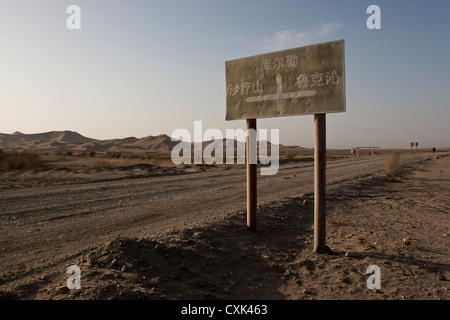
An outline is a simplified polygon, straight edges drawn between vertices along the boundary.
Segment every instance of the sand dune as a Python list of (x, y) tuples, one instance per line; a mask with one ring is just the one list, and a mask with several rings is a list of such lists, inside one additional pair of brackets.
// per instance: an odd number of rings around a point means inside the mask
[[(0, 149), (7, 151), (27, 151), (41, 153), (66, 152), (94, 152), (99, 154), (109, 152), (119, 152), (125, 155), (142, 155), (159, 154), (167, 156), (170, 155), (172, 148), (181, 142), (177, 140), (173, 141), (171, 137), (165, 134), (161, 134), (156, 136), (147, 136), (142, 138), (130, 137), (116, 139), (100, 140), (86, 137), (76, 132), (67, 130), (65, 131), (52, 131), (43, 133), (29, 134), (25, 134), (16, 131), (12, 134), (4, 134), (0, 133)], [(222, 143), (224, 152), (227, 148), (234, 147), (235, 151), (245, 149), (245, 144), (235, 140), (223, 139), (217, 143)], [(286, 146), (279, 144), (279, 150), (280, 154), (288, 152), (292, 152), (299, 155), (304, 155), (306, 149), (296, 146)], [(201, 144), (203, 149), (211, 143), (211, 141), (205, 141)], [(271, 146), (269, 141), (268, 147), (270, 150)]]
[(143, 153), (147, 152), (170, 152), (171, 148), (178, 142), (173, 142), (167, 135), (151, 136), (145, 137), (140, 139), (135, 137), (129, 137), (122, 139), (118, 139), (100, 140), (86, 137), (76, 132), (70, 131), (50, 131), (50, 132), (31, 134), (25, 134), (18, 132), (11, 134), (0, 134), (0, 148), (9, 151), (28, 151), (41, 153), (56, 152), (89, 152), (93, 151), (98, 153), (111, 152)]
[(0, 134), (4, 137), (11, 140), (20, 141), (36, 140), (45, 141), (56, 141), (77, 142), (81, 143), (95, 140), (90, 138), (85, 137), (78, 133), (71, 131), (67, 130), (65, 131), (52, 131), (43, 133), (29, 134), (24, 134), (17, 131), (10, 135), (6, 134)]

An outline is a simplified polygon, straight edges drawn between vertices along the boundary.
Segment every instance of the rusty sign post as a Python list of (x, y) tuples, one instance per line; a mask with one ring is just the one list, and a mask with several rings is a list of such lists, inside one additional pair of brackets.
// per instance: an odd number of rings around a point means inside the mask
[(256, 119), (247, 119), (246, 122), (247, 135), (246, 136), (246, 163), (247, 185), (247, 226), (251, 231), (256, 232), (257, 230), (257, 222), (256, 218), (257, 208), (257, 174), (256, 151)]
[(321, 253), (326, 252), (327, 248), (325, 239), (326, 235), (326, 155), (326, 114), (315, 114), (314, 117), (314, 251)]
[[(232, 60), (225, 62), (227, 91), (226, 98), (226, 120), (246, 120), (247, 132), (246, 145), (247, 155), (247, 226), (255, 233), (257, 229), (256, 218), (257, 200), (256, 129), (256, 119), (263, 118), (302, 115), (314, 115), (315, 129), (315, 234), (315, 240), (314, 251), (323, 252), (327, 250), (325, 243), (326, 185), (326, 150), (325, 113), (346, 112), (344, 40), (335, 41)], [(255, 136), (251, 135), (249, 131), (253, 131)]]

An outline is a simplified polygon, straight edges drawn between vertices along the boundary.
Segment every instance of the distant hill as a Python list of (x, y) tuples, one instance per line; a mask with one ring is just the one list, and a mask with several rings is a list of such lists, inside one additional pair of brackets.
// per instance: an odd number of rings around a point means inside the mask
[(167, 135), (163, 134), (156, 136), (150, 136), (140, 139), (139, 139), (133, 143), (132, 144), (132, 145), (137, 147), (142, 148), (149, 150), (153, 150), (161, 152), (170, 152), (174, 146), (178, 144), (180, 142), (178, 141), (172, 141), (171, 137)]
[[(67, 131), (52, 131), (43, 133), (25, 134), (17, 131), (11, 134), (0, 133), (0, 149), (7, 151), (27, 151), (41, 153), (72, 152), (76, 153), (91, 152), (101, 153), (114, 152), (119, 152), (125, 155), (148, 155), (153, 154), (170, 155), (172, 148), (181, 142), (177, 140), (173, 141), (168, 135), (163, 134), (156, 136), (149, 136), (141, 138), (131, 137), (120, 139), (99, 140), (87, 137), (73, 131), (65, 130)], [(232, 147), (234, 145), (235, 150), (245, 148), (245, 144), (234, 140), (223, 139), (223, 149), (225, 153), (226, 146)], [(286, 146), (280, 145), (280, 155), (287, 150), (300, 153), (305, 149), (295, 146)], [(211, 143), (206, 141), (201, 144), (203, 148)], [(267, 146), (270, 150), (270, 141)]]
[(1, 137), (12, 140), (16, 141), (23, 140), (36, 140), (44, 142), (53, 141), (81, 142), (81, 143), (93, 141), (95, 140), (90, 138), (85, 137), (80, 134), (76, 132), (70, 131), (66, 131), (52, 131), (43, 133), (29, 134), (24, 134), (17, 131), (12, 134), (0, 134)]

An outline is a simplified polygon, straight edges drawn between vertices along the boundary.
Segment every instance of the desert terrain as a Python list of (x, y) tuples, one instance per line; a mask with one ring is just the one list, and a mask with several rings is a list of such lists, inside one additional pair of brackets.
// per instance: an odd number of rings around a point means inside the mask
[[(447, 152), (404, 152), (393, 158), (390, 151), (378, 150), (375, 156), (363, 154), (358, 158), (347, 151), (329, 151), (327, 166), (327, 244), (334, 252), (327, 254), (313, 253), (313, 215), (314, 207), (312, 150), (295, 148), (298, 152), (281, 162), (278, 175), (258, 177), (258, 233), (252, 233), (246, 227), (246, 193), (245, 167), (241, 165), (174, 165), (163, 156), (108, 157), (98, 154), (74, 154), (62, 149), (56, 154), (50, 150), (41, 150), (42, 166), (37, 169), (0, 171), (0, 299), (177, 299), (338, 300), (448, 300), (450, 284), (449, 214), (450, 210), (450, 158)], [(81, 269), (81, 289), (68, 290), (66, 268), (75, 264)], [(377, 264), (381, 271), (381, 289), (367, 289), (367, 267)], [(79, 143), (94, 144), (93, 140)]]

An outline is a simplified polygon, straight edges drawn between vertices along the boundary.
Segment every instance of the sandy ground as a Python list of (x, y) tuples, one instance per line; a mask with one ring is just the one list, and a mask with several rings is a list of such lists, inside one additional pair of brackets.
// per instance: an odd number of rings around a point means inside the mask
[[(0, 270), (0, 297), (4, 299), (260, 299), (292, 300), (296, 299), (389, 300), (448, 299), (450, 284), (450, 238), (449, 233), (450, 193), (450, 156), (436, 156), (430, 154), (429, 158), (403, 169), (400, 175), (393, 179), (380, 172), (352, 179), (331, 188), (327, 195), (327, 245), (333, 250), (333, 254), (317, 254), (312, 251), (313, 239), (313, 196), (311, 192), (266, 202), (258, 207), (258, 233), (251, 233), (245, 226), (245, 209), (233, 210), (196, 227), (190, 226), (153, 236), (137, 237), (132, 234), (117, 237), (60, 259), (30, 266)], [(81, 289), (68, 290), (66, 269), (70, 265), (77, 265), (81, 271)], [(380, 269), (381, 289), (367, 289), (367, 267), (377, 265)]]
[(63, 156), (49, 155), (39, 155), (43, 166), (34, 170), (20, 170), (0, 171), (0, 189), (23, 188), (53, 185), (63, 185), (129, 179), (138, 179), (144, 177), (148, 177), (189, 172), (199, 172), (219, 167), (215, 165), (213, 166), (191, 165), (186, 165), (182, 164), (177, 166), (170, 161), (163, 158), (159, 159), (149, 159), (137, 157), (133, 158), (120, 158), (116, 159), (100, 157)]

